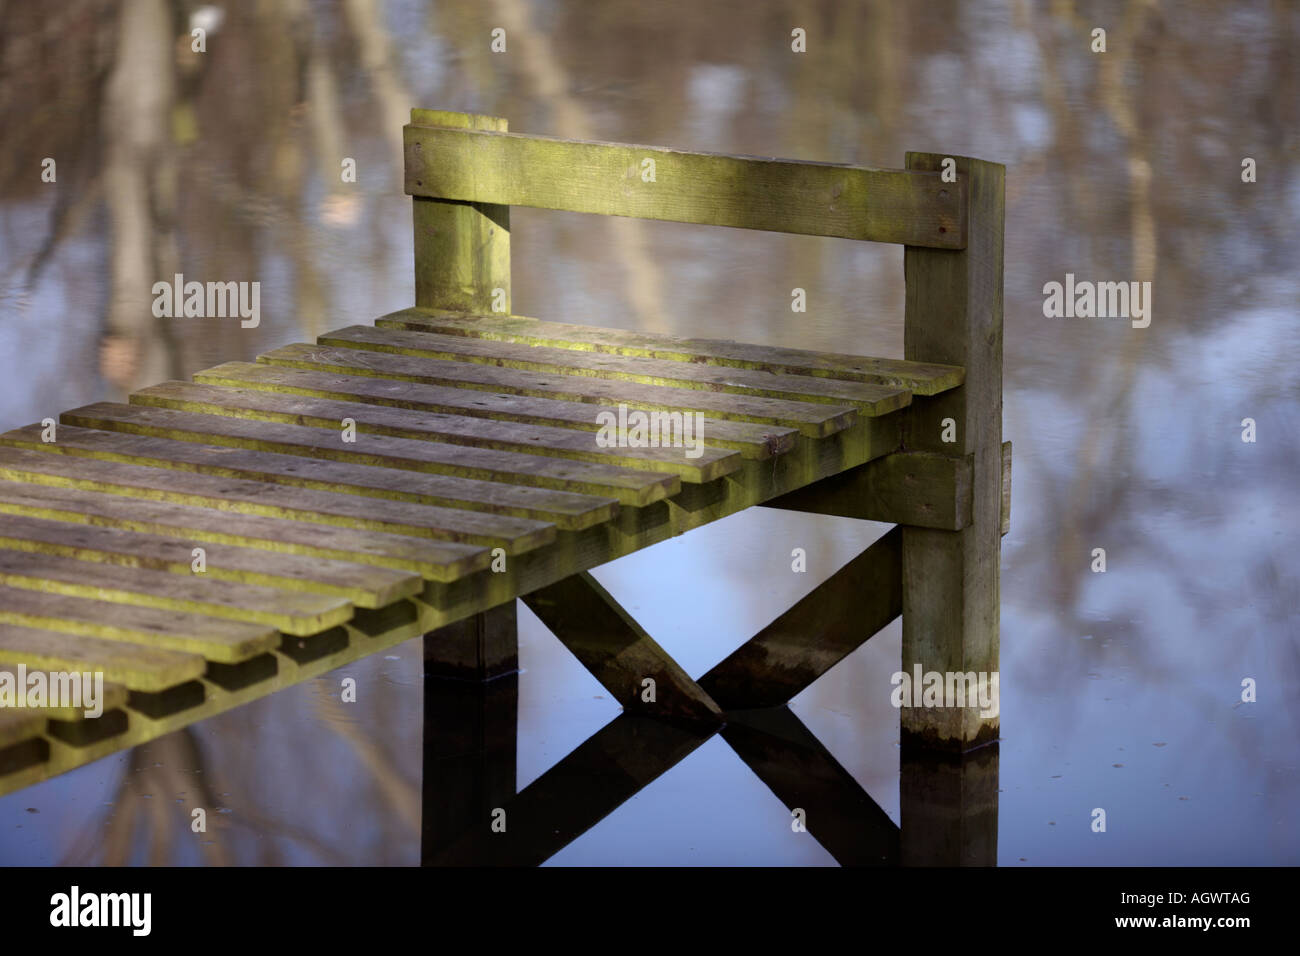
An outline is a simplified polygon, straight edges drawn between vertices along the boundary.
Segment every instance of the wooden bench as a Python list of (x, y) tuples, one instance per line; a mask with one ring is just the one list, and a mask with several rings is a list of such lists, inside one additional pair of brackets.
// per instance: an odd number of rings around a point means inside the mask
[[(516, 670), (515, 598), (521, 598), (630, 713), (718, 727), (733, 713), (780, 706), (902, 613), (902, 671), (996, 672), (998, 663), (998, 559), (1009, 506), (1009, 446), (1001, 442), (1003, 167), (975, 159), (912, 152), (903, 171), (773, 160), (510, 134), (501, 118), (416, 110), (406, 131), (406, 191), (414, 197), (416, 307), (259, 356), (137, 391), (128, 404), (98, 403), (63, 413), (55, 432), (36, 424), (0, 435), (0, 662), (54, 670), (100, 670), (113, 688), (103, 718), (16, 710), (0, 713), (0, 793), (12, 790), (161, 735), (423, 634), (428, 673), (483, 680)], [(821, 352), (597, 328), (514, 316), (510, 303), (510, 205), (905, 244), (906, 300), (904, 359)], [(756, 504), (889, 522), (897, 526), (699, 680), (692, 680), (587, 571)], [(905, 743), (964, 752), (997, 737), (997, 722), (973, 708), (904, 708)], [(676, 413), (702, 423), (703, 447), (644, 447), (602, 424), (637, 411)]]

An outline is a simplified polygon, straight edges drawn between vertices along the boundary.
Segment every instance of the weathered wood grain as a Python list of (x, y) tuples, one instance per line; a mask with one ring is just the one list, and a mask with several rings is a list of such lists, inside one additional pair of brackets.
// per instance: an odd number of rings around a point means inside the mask
[[(998, 669), (1002, 382), (1004, 166), (956, 156), (958, 180), (966, 182), (970, 199), (968, 246), (961, 252), (944, 252), (912, 246), (905, 248), (906, 299), (904, 356), (909, 360), (959, 365), (967, 371), (961, 388), (916, 401), (908, 411), (904, 439), (907, 450), (973, 457), (971, 523), (958, 532), (906, 526), (903, 532), (903, 671), (910, 673), (915, 666), (943, 673), (996, 673)], [(998, 738), (999, 718), (982, 716), (979, 706), (951, 707), (903, 707), (900, 724), (905, 745), (941, 750), (966, 750)], [(908, 153), (908, 168), (936, 171), (947, 157), (935, 154)], [(944, 419), (954, 420), (956, 442), (943, 442)]]
[[(245, 514), (204, 507), (132, 496), (133, 487), (124, 488), (122, 495), (66, 483), (75, 480), (59, 474), (36, 470), (29, 475), (34, 483), (0, 480), (0, 514), (27, 515), (151, 533), (182, 534), (197, 541), (252, 547), (273, 553), (338, 559), (415, 572), (429, 580), (448, 581), (488, 566), (490, 550), (481, 546), (435, 541), (400, 535)], [(11, 462), (6, 466), (21, 471), (24, 466)], [(34, 460), (38, 466), (49, 461), (42, 457)]]
[(420, 393), (414, 389), (407, 391), (408, 383), (449, 387), (475, 395), (484, 392), (543, 397), (600, 405), (620, 405), (648, 410), (697, 411), (725, 420), (795, 428), (808, 437), (824, 437), (851, 426), (858, 416), (852, 407), (630, 382), (573, 375), (558, 375), (474, 363), (413, 357), (389, 353), (293, 344), (259, 356), (258, 362), (279, 369), (317, 370), (354, 378), (387, 395), (409, 395), (418, 402)]
[[(195, 382), (208, 385), (222, 385), (261, 390), (276, 395), (300, 395), (397, 408), (594, 431), (600, 427), (596, 417), (602, 409), (586, 403), (512, 394), (339, 375), (253, 363), (233, 362), (194, 374)], [(739, 451), (747, 458), (764, 459), (790, 450), (798, 433), (794, 428), (751, 423), (704, 416), (700, 430), (711, 446)]]
[(925, 452), (898, 452), (799, 489), (762, 504), (767, 507), (944, 530), (960, 530), (971, 522), (972, 459)]
[(714, 480), (740, 467), (740, 455), (729, 450), (698, 446), (698, 457), (688, 457), (684, 447), (600, 447), (595, 408), (588, 413), (593, 428), (588, 431), (377, 406), (312, 397), (271, 394), (250, 389), (179, 382), (166, 382), (137, 391), (131, 397), (131, 405), (170, 409), (262, 421), (337, 429), (341, 420), (352, 419), (359, 434), (387, 436), (617, 465), (679, 475), (683, 480), (698, 483)]
[[(545, 456), (364, 433), (354, 442), (343, 442), (342, 429), (260, 422), (222, 416), (103, 403), (63, 412), (62, 423), (93, 429), (124, 432), (216, 445), (456, 476), (466, 478), (534, 486), (614, 498), (625, 504), (643, 506), (680, 491), (681, 479), (677, 475), (591, 462), (553, 459)], [(370, 502), (366, 507), (374, 512), (419, 510), (399, 502)], [(461, 520), (512, 521), (523, 520), (463, 512)], [(328, 493), (300, 492), (303, 498)]]
[(103, 452), (84, 453), (72, 444), (26, 444), (9, 433), (0, 439), (0, 477), (35, 483), (57, 483), (113, 493), (220, 509), (239, 513), (503, 548), (513, 554), (549, 543), (556, 533), (553, 525), (530, 520), (392, 501), (386, 501), (238, 479), (188, 473), (182, 483), (170, 470), (124, 463)]
[[(38, 708), (31, 707), (15, 708), (20, 712), (50, 720), (77, 722), (87, 719), (84, 712), (89, 708), (66, 705), (54, 706), (51, 693), (47, 690), (46, 705)], [(17, 681), (20, 676), (31, 677), (34, 673), (39, 674), (45, 688), (56, 688), (66, 680), (59, 672), (45, 668), (23, 666), (24, 670), (20, 672), (18, 663), (0, 660), (0, 673), (8, 674), (11, 680)], [(96, 703), (104, 712), (123, 707), (127, 701), (130, 692), (124, 685), (104, 681)], [(0, 710), (0, 726), (4, 725), (3, 718), (10, 710)], [(36, 726), (38, 734), (44, 731), (43, 721), (38, 721)], [(0, 746), (5, 745), (4, 732), (0, 729)]]
[(196, 574), (187, 577), (163, 571), (90, 562), (32, 552), (0, 548), (0, 584), (55, 593), (264, 624), (294, 635), (311, 635), (350, 620), (354, 607), (345, 599), (329, 595), (308, 594), (209, 578)]
[[(510, 229), (509, 206), (491, 203), (458, 201), (461, 197), (418, 197), (413, 198), (416, 303), (423, 305), (453, 309), (490, 310), (494, 307), (510, 311)], [(427, 126), (506, 132), (508, 122), (503, 118), (472, 114), (414, 109), (411, 122)]]
[(264, 625), (176, 611), (23, 588), (0, 586), (0, 622), (40, 629), (199, 654), (210, 660), (226, 663), (237, 663), (272, 650), (281, 643), (281, 635), (275, 628)]
[(960, 367), (910, 362), (900, 360), (743, 343), (735, 341), (677, 337), (660, 333), (645, 333), (545, 321), (526, 317), (483, 314), (469, 315), (441, 310), (413, 308), (384, 315), (375, 321), (375, 327), (423, 331), (485, 340), (559, 348), (603, 354), (651, 358), (794, 375), (804, 375), (900, 388), (919, 395), (931, 395), (960, 385), (964, 371)]
[(206, 664), (201, 656), (168, 650), (0, 623), (0, 659), (33, 667), (55, 670), (103, 672), (105, 681), (123, 684), (131, 690), (156, 692), (199, 677), (205, 672)]
[[(410, 195), (791, 233), (839, 237), (956, 249), (965, 245), (962, 184), (942, 182), (937, 172), (909, 171), (683, 151), (663, 147), (587, 142), (467, 129), (459, 130), (412, 124), (405, 127), (405, 190)], [(654, 182), (644, 181), (645, 160), (655, 161)]]
[(882, 415), (902, 407), (912, 398), (907, 390), (803, 375), (783, 375), (757, 370), (717, 367), (667, 360), (619, 356), (502, 342), (479, 341), (465, 337), (358, 326), (351, 326), (318, 336), (320, 345), (346, 347), (420, 357), (462, 361), (566, 375), (596, 377), (655, 385), (664, 385), (800, 401), (848, 405), (867, 415)]
[[(361, 607), (377, 608), (421, 591), (422, 578), (412, 573), (323, 558), (279, 554), (228, 545), (205, 544), (201, 546), (205, 570), (199, 573), (214, 580), (234, 581), (295, 591), (341, 596)], [(0, 547), (128, 567), (146, 568), (193, 576), (195, 541), (178, 538), (41, 518), (9, 516), (0, 522)]]
[[(304, 462), (301, 456), (213, 445), (122, 432), (64, 426), (59, 430), (59, 447), (128, 463), (305, 488), (551, 522), (566, 529), (577, 530), (609, 520), (618, 511), (615, 499), (563, 491), (334, 461)], [(16, 429), (7, 436), (24, 447), (35, 448), (40, 436), (36, 426)]]

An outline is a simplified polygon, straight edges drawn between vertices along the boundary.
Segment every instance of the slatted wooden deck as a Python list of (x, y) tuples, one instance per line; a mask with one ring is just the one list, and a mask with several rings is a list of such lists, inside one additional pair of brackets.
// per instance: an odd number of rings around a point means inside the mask
[[(895, 451), (900, 447), (899, 416), (914, 394), (933, 395), (962, 383), (961, 368), (602, 329), (521, 318), (411, 309), (320, 336), (317, 345), (295, 345), (136, 392), (127, 404), (99, 403), (64, 412), (51, 442), (38, 423), (0, 435), (0, 661), (53, 670), (101, 671), (119, 690), (101, 719), (10, 711), (0, 726), (0, 788), (10, 790), (243, 703), (658, 541)], [(620, 403), (632, 409), (703, 414), (703, 447), (695, 458), (679, 447), (601, 447), (597, 415)], [(206, 571), (193, 571), (194, 548), (205, 550)], [(355, 422), (355, 441), (344, 441), (343, 420)]]
[[(97, 403), (62, 413), (53, 439), (39, 423), (0, 436), (0, 666), (102, 672), (111, 689), (105, 715), (91, 720), (70, 712), (0, 711), (0, 794), (143, 742), (410, 639), (525, 599), (553, 628), (579, 631), (580, 659), (607, 682), (623, 681), (634, 657), (678, 684), (680, 715), (767, 698), (736, 692), (761, 660), (790, 658), (790, 627), (781, 619), (735, 655), (736, 668), (691, 682), (583, 571), (758, 504), (873, 518), (946, 533), (934, 539), (889, 536), (822, 586), (850, 600), (872, 574), (886, 582), (865, 635), (818, 615), (816, 593), (795, 609), (827, 632), (799, 639), (816, 663), (786, 661), (782, 702), (929, 588), (915, 619), (931, 621), (933, 646), (958, 657), (988, 636), (987, 613), (972, 599), (982, 557), (1005, 522), (1008, 464), (988, 402), (1000, 409), (1000, 305), (990, 330), (978, 328), (961, 287), (984, 281), (978, 247), (997, 239), (996, 274), (1000, 291), (1000, 172), (985, 199), (944, 183), (921, 156), (916, 171), (879, 171), (656, 151), (662, 169), (753, 168), (762, 189), (695, 197), (713, 206), (641, 206), (622, 185), (599, 202), (580, 187), (632, 147), (568, 143), (593, 162), (585, 181), (565, 163), (538, 179), (540, 194), (522, 198), (493, 164), (554, 141), (503, 134), (492, 119), (419, 111), (408, 132), (407, 186), (416, 197), (417, 307), (261, 355), (139, 390), (126, 404)], [(909, 361), (594, 328), (502, 314), (477, 305), (502, 278), (502, 201), (542, 206), (898, 241), (909, 244)], [(619, 408), (703, 415), (703, 448), (697, 456), (680, 447), (605, 447), (599, 415)], [(967, 236), (969, 201), (998, 207), (995, 237)], [(783, 220), (751, 207), (778, 185), (799, 198)], [(942, 415), (960, 422), (962, 438), (950, 449), (935, 438)], [(909, 588), (899, 581), (910, 550), (914, 574), (932, 563), (936, 576)], [(912, 302), (916, 272), (931, 276), (941, 295)], [(462, 183), (459, 159), (482, 159), (485, 175)], [(857, 219), (836, 211), (844, 195), (866, 204)], [(988, 729), (977, 722), (950, 732), (967, 743)], [(914, 360), (925, 355), (970, 357), (970, 364)], [(580, 636), (601, 620), (609, 634)]]

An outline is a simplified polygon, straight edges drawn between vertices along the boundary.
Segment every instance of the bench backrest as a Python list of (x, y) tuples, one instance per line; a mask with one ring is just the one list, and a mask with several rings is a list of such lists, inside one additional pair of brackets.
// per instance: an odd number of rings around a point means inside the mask
[(966, 244), (964, 182), (946, 182), (940, 171), (886, 169), (686, 151), (661, 147), (576, 141), (507, 132), (504, 119), (413, 109), (411, 124), (404, 128), (406, 193), (416, 197), (549, 209), (800, 234), (869, 240), (959, 250)]

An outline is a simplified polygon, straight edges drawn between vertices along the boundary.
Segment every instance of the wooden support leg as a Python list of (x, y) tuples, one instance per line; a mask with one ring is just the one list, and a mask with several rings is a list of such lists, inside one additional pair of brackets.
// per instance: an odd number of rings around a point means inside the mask
[[(418, 197), (413, 198), (416, 306), (477, 313), (510, 313), (510, 227), (508, 206)], [(508, 124), (504, 118), (419, 109), (412, 111), (412, 124), (505, 132)], [(407, 150), (419, 149), (419, 144), (408, 144)]]
[(518, 695), (516, 605), (513, 601), (434, 631), (424, 637), (425, 662), (421, 864), (428, 865), (466, 832), (488, 824), (492, 811), (514, 797), (516, 781), (517, 699)]
[(721, 722), (721, 709), (588, 572), (581, 572), (523, 597), (524, 602), (614, 697), (627, 713), (713, 723)]
[[(999, 566), (1002, 471), (1002, 294), (1004, 169), (1001, 165), (952, 156), (969, 198), (967, 246), (963, 251), (905, 248), (906, 294), (905, 359), (959, 365), (966, 369), (963, 386), (930, 398), (915, 398), (907, 414), (903, 445), (908, 450), (972, 457), (970, 525), (956, 531), (903, 527), (903, 609), (902, 670), (910, 675), (918, 664), (924, 672), (996, 674), (998, 666), (999, 616)], [(912, 707), (903, 708), (901, 717), (903, 742), (943, 750), (965, 750), (997, 738), (998, 718), (982, 716), (979, 706)], [(950, 156), (908, 153), (907, 168), (941, 172)]]

